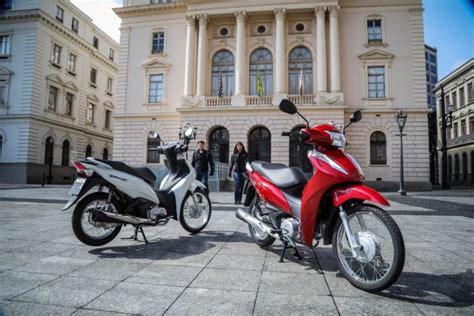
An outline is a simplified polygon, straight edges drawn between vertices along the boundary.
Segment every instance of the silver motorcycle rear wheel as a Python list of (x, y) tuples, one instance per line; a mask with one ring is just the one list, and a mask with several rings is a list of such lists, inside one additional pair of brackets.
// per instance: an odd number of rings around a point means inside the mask
[(340, 270), (349, 281), (356, 287), (366, 291), (373, 292), (380, 291), (392, 285), (398, 278), (403, 268), (405, 253), (403, 238), (397, 225), (390, 215), (378, 207), (362, 204), (347, 210), (347, 219), (353, 234), (359, 242), (361, 249), (354, 255), (349, 244), (345, 229), (340, 218), (336, 225), (333, 237), (333, 250), (339, 265)]

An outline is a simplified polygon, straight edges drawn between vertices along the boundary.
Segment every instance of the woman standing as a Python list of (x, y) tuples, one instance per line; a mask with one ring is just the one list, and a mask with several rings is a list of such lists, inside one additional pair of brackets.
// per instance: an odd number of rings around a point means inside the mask
[(233, 175), (234, 183), (234, 198), (235, 204), (241, 204), (242, 194), (243, 194), (244, 178), (243, 174), (246, 169), (246, 163), (248, 159), (248, 155), (242, 142), (237, 142), (234, 148), (234, 152), (232, 156), (231, 161), (229, 172), (229, 178)]

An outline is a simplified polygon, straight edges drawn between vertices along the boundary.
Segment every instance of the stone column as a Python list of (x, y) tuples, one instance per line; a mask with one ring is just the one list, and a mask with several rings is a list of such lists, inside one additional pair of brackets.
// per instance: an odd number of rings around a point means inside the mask
[(275, 61), (275, 68), (276, 86), (275, 93), (278, 95), (285, 94), (287, 89), (286, 88), (286, 79), (285, 46), (285, 9), (275, 9), (274, 12), (276, 20), (276, 38)]
[(329, 6), (330, 18), (330, 58), (331, 80), (331, 92), (341, 92), (340, 79), (340, 61), (339, 42), (338, 19), (338, 14), (339, 6)]
[(246, 13), (245, 11), (239, 11), (235, 12), (236, 22), (236, 46), (235, 79), (235, 95), (245, 95), (247, 90), (245, 84), (245, 79), (247, 66), (246, 61), (246, 29), (245, 25)]
[(187, 31), (186, 46), (185, 69), (184, 96), (188, 97), (193, 95), (194, 68), (195, 43), (195, 17), (192, 15), (186, 15), (187, 25)]
[(326, 7), (315, 7), (315, 12), (317, 23), (317, 59), (317, 92), (327, 92), (327, 82), (326, 59), (326, 48), (325, 25), (325, 17)]
[(197, 81), (196, 96), (205, 96), (206, 79), (207, 59), (207, 27), (208, 19), (207, 14), (203, 14), (198, 16), (199, 20), (199, 37), (198, 42), (197, 77)]

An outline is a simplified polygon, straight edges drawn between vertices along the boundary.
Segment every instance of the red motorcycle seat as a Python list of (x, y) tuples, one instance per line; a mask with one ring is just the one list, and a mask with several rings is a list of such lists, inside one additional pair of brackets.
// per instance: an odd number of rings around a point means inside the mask
[(251, 168), (280, 188), (287, 188), (304, 185), (307, 183), (307, 179), (303, 172), (298, 168), (292, 167), (288, 167), (284, 164), (270, 163), (263, 161), (255, 161), (251, 163)]

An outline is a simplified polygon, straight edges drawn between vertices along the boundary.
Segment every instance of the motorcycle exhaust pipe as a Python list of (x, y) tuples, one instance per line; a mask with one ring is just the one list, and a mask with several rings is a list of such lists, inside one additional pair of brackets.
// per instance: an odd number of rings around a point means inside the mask
[(275, 230), (270, 226), (264, 222), (260, 220), (254, 216), (250, 214), (242, 208), (238, 208), (236, 212), (236, 217), (241, 220), (252, 226), (255, 229), (261, 232), (267, 233), (268, 234), (276, 238), (279, 238), (279, 235), (275, 233)]
[(147, 225), (154, 224), (154, 221), (153, 221), (149, 219), (140, 218), (129, 216), (122, 215), (114, 213), (105, 212), (99, 211), (94, 211), (92, 220), (99, 222), (114, 223), (128, 224), (137, 225)]

